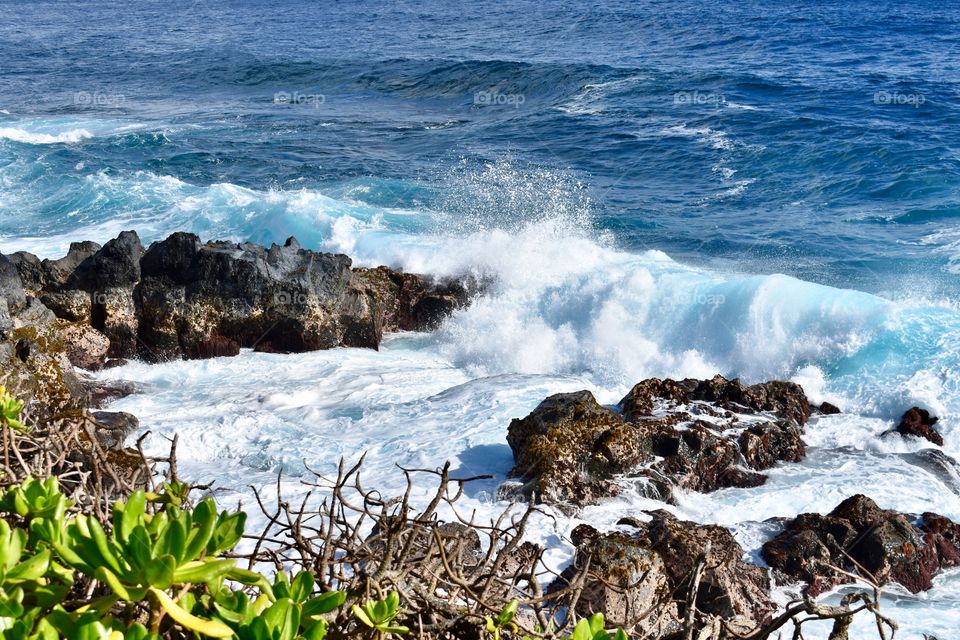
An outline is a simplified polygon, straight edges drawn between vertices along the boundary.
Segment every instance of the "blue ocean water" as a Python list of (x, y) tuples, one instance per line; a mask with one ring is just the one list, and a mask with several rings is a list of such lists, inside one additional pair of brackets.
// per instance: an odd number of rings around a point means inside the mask
[(569, 172), (586, 185), (600, 226), (614, 230), (625, 249), (656, 248), (687, 261), (733, 263), (753, 273), (783, 272), (817, 282), (894, 294), (921, 281), (925, 291), (955, 295), (960, 185), (959, 8), (948, 4), (851, 1), (773, 6), (768, 2), (510, 2), (493, 5), (276, 2), (131, 3), (121, 9), (110, 2), (7, 2), (0, 32), (0, 127), (28, 131), (87, 130), (95, 136), (73, 144), (37, 145), (3, 134), (0, 234), (16, 237), (26, 224), (45, 234), (71, 232), (120, 210), (159, 208), (164, 203), (126, 202), (118, 193), (87, 207), (99, 194), (86, 181), (97, 175), (131, 181), (139, 170), (201, 186), (224, 182), (255, 189), (334, 189), (362, 184), (370, 190), (354, 197), (380, 207), (430, 208), (456, 162), (497, 163), (507, 157), (533, 167)]
[[(825, 450), (898, 453), (872, 441), (909, 406), (920, 403), (940, 415), (949, 453), (960, 453), (960, 244), (960, 5), (932, 1), (846, 0), (837, 3), (697, 0), (458, 3), (354, 2), (53, 2), (4, 1), (0, 33), (0, 251), (25, 249), (56, 258), (75, 239), (105, 240), (132, 227), (148, 242), (185, 228), (211, 238), (281, 241), (291, 234), (313, 248), (343, 251), (365, 264), (387, 263), (432, 273), (483, 273), (497, 281), (489, 296), (430, 336), (394, 342), (386, 362), (346, 353), (331, 374), (361, 399), (330, 414), (327, 400), (305, 400), (293, 390), (273, 404), (292, 411), (276, 429), (302, 429), (310, 420), (356, 430), (394, 428), (410, 417), (440, 423), (413, 453), (399, 440), (390, 455), (457, 455), (467, 441), (441, 442), (441, 417), (475, 421), (471, 438), (501, 443), (507, 417), (527, 412), (548, 389), (590, 386), (610, 402), (644, 375), (741, 375), (750, 381), (778, 377), (800, 380), (813, 398), (834, 400), (857, 420), (810, 436)], [(960, 518), (960, 499), (903, 494), (902, 464), (869, 485), (903, 509), (934, 508)], [(771, 489), (769, 515), (831, 507), (837, 491), (801, 505), (782, 496), (819, 495), (815, 475)], [(242, 468), (283, 466), (303, 452), (256, 441), (245, 451), (224, 454)], [(157, 368), (132, 371), (166, 389), (224, 372)], [(141, 419), (161, 424), (181, 395), (136, 406)], [(178, 413), (179, 427), (205, 433), (202, 393), (193, 414)], [(274, 379), (307, 393), (308, 382), (268, 359)], [(225, 398), (215, 397), (218, 416), (235, 410), (237, 421), (255, 420)], [(376, 367), (395, 367), (393, 377), (369, 386)], [(930, 607), (952, 607), (942, 592)], [(759, 516), (737, 503), (741, 520)], [(857, 470), (836, 475), (856, 484)], [(493, 427), (491, 406), (504, 414)], [(251, 376), (237, 372), (237, 389)]]

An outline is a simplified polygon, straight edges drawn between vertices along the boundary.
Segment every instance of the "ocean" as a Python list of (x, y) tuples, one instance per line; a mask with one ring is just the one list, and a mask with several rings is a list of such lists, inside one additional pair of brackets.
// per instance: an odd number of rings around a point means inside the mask
[[(399, 492), (402, 466), (434, 466), (449, 458), (457, 469), (496, 476), (467, 493), (467, 506), (491, 514), (504, 507), (495, 490), (513, 464), (505, 429), (550, 393), (587, 388), (610, 404), (643, 378), (737, 376), (750, 383), (776, 378), (799, 381), (813, 400), (836, 403), (845, 413), (815, 419), (807, 426), (808, 460), (775, 468), (765, 487), (682, 495), (673, 510), (684, 518), (730, 526), (753, 559), (772, 528), (764, 519), (831, 509), (847, 495), (864, 492), (884, 507), (960, 518), (960, 479), (916, 464), (917, 442), (878, 438), (912, 405), (938, 414), (947, 454), (960, 454), (960, 7), (947, 3), (844, 0), (836, 3), (691, 0), (623, 2), (381, 2), (4, 2), (0, 34), (0, 251), (59, 257), (73, 240), (105, 241), (130, 228), (147, 243), (184, 229), (208, 238), (278, 242), (295, 235), (308, 248), (346, 253), (360, 266), (385, 264), (421, 273), (490, 278), (490, 291), (432, 333), (391, 335), (379, 352), (348, 349), (289, 356), (243, 352), (238, 358), (150, 365), (135, 363), (97, 375), (141, 381), (146, 391), (113, 404), (138, 415), (155, 451), (179, 433), (181, 473), (216, 486), (221, 502), (250, 504), (249, 485), (269, 486), (283, 470), (286, 490), (297, 493), (307, 464), (321, 470), (368, 451), (367, 485)], [(884, 605), (901, 624), (901, 638), (955, 637), (960, 626), (960, 573), (951, 572), (918, 597), (891, 589)], [(569, 531), (581, 521), (611, 527), (624, 512), (664, 506), (629, 493), (571, 518), (543, 519), (534, 534), (560, 565), (571, 553)]]

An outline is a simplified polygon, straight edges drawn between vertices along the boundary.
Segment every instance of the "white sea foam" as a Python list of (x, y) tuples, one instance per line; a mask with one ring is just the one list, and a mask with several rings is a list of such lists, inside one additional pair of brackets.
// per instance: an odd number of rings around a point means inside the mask
[(25, 129), (5, 127), (0, 129), (0, 139), (4, 139), (22, 143), (33, 144), (45, 144), (76, 143), (89, 138), (94, 137), (92, 133), (85, 129), (72, 129), (55, 134), (34, 132), (23, 130)]
[(642, 82), (650, 80), (650, 76), (634, 75), (626, 78), (596, 83), (588, 83), (566, 103), (558, 107), (560, 111), (573, 115), (598, 115), (603, 113), (606, 107), (606, 101), (610, 96), (623, 91), (628, 91)]
[[(772, 527), (760, 521), (808, 510), (826, 511), (855, 491), (867, 493), (883, 506), (914, 512), (929, 509), (960, 519), (957, 485), (947, 472), (917, 461), (921, 443), (880, 436), (906, 408), (916, 403), (940, 414), (949, 454), (958, 454), (956, 435), (960, 316), (951, 305), (891, 301), (865, 293), (822, 286), (786, 276), (719, 273), (686, 266), (657, 251), (625, 252), (590, 227), (586, 200), (564, 201), (570, 185), (562, 179), (528, 186), (495, 168), (451, 187), (451, 208), (438, 212), (389, 210), (312, 191), (257, 191), (225, 183), (201, 187), (145, 172), (120, 177), (94, 173), (84, 179), (84, 197), (118, 209), (80, 231), (48, 239), (6, 238), (3, 249), (60, 251), (80, 237), (104, 241), (123, 228), (136, 228), (148, 242), (184, 228), (205, 237), (279, 241), (295, 234), (308, 247), (351, 254), (359, 265), (389, 264), (413, 271), (455, 276), (470, 273), (490, 280), (489, 291), (430, 335), (400, 335), (389, 338), (379, 352), (349, 349), (290, 356), (244, 352), (237, 358), (155, 365), (133, 364), (98, 375), (144, 381), (148, 391), (113, 403), (140, 416), (150, 452), (163, 451), (173, 433), (179, 434), (181, 472), (198, 481), (215, 480), (223, 504), (252, 503), (247, 485), (266, 487), (284, 470), (286, 491), (298, 494), (305, 461), (313, 468), (329, 471), (338, 458), (368, 452), (368, 484), (388, 493), (400, 491), (402, 477), (394, 464), (432, 468), (446, 459), (469, 474), (494, 473), (495, 479), (468, 490), (464, 506), (491, 515), (504, 507), (491, 497), (513, 463), (504, 435), (511, 418), (526, 415), (547, 394), (589, 388), (605, 403), (615, 403), (632, 384), (647, 376), (704, 377), (719, 372), (752, 381), (790, 377), (804, 384), (814, 401), (830, 400), (848, 413), (814, 420), (806, 432), (811, 454), (806, 462), (774, 468), (765, 487), (685, 495), (671, 509), (684, 518), (728, 524), (753, 556)], [(572, 518), (541, 519), (530, 535), (550, 547), (550, 560), (560, 564), (570, 556), (569, 531), (582, 520), (610, 529), (624, 512), (664, 506), (629, 492)], [(939, 629), (923, 612), (945, 611), (960, 598), (958, 579), (947, 575), (921, 605), (904, 598), (890, 604), (891, 612), (918, 629)], [(465, 204), (486, 197), (479, 211)], [(475, 195), (493, 188), (504, 193)]]

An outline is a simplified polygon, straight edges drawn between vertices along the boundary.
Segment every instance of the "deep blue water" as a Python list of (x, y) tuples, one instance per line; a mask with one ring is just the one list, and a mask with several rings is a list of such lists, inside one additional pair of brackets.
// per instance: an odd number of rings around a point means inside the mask
[[(83, 227), (105, 216), (167, 209), (170, 202), (123, 201), (130, 191), (123, 183), (139, 171), (200, 186), (225, 183), (261, 190), (315, 189), (384, 207), (470, 209), (471, 203), (445, 196), (452, 179), (470, 167), (503, 162), (519, 175), (562, 175), (601, 227), (611, 229), (624, 249), (658, 248), (679, 259), (757, 273), (785, 272), (808, 280), (897, 296), (920, 288), (934, 296), (951, 296), (959, 290), (952, 268), (960, 264), (960, 50), (960, 7), (948, 3), (855, 1), (777, 6), (760, 2), (690, 2), (437, 3), (281, 2), (4, 2), (0, 47), (0, 128), (57, 134), (81, 129), (94, 135), (77, 143), (32, 144), (13, 134), (0, 138), (0, 236), (82, 234)], [(84, 181), (100, 174), (120, 181), (112, 195)]]

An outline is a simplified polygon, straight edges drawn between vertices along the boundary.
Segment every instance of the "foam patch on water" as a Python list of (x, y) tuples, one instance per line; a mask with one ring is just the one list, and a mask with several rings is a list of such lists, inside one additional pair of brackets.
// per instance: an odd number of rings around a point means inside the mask
[(95, 135), (86, 129), (73, 129), (54, 134), (33, 132), (18, 128), (4, 127), (0, 129), (0, 139), (29, 144), (51, 144), (76, 143), (94, 136)]

